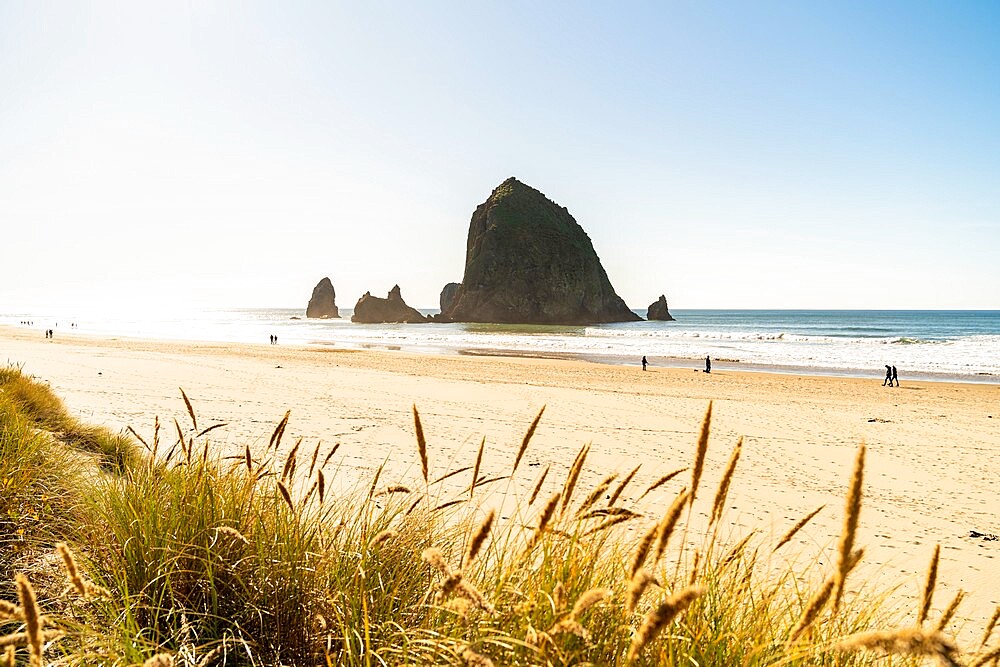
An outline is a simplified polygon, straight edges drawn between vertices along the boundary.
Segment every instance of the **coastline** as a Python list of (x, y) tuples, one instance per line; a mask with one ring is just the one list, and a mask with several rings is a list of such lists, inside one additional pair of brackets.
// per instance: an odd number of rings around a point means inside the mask
[[(481, 438), (486, 437), (485, 475), (500, 476), (532, 419), (544, 405), (546, 411), (524, 460), (535, 471), (552, 464), (552, 479), (560, 480), (582, 444), (594, 445), (581, 483), (591, 483), (611, 470), (624, 473), (642, 462), (637, 489), (665, 473), (687, 465), (707, 403), (715, 401), (712, 436), (706, 464), (706, 479), (717, 479), (737, 438), (744, 437), (744, 452), (731, 492), (730, 529), (743, 535), (750, 526), (778, 535), (819, 505), (827, 506), (797, 539), (805, 552), (833, 548), (840, 527), (842, 498), (855, 448), (863, 441), (870, 448), (859, 542), (867, 547), (863, 577), (885, 584), (900, 584), (899, 604), (914, 606), (934, 543), (942, 544), (941, 582), (935, 605), (941, 608), (959, 587), (971, 593), (957, 614), (979, 629), (1000, 602), (991, 578), (1000, 560), (1000, 542), (970, 538), (970, 531), (1000, 534), (995, 488), (999, 481), (994, 463), (1000, 452), (1000, 385), (903, 380), (901, 388), (882, 388), (880, 380), (737, 371), (715, 366), (710, 376), (696, 368), (619, 366), (571, 360), (254, 344), (202, 343), (63, 335), (47, 341), (34, 331), (0, 326), (2, 359), (49, 383), (76, 416), (117, 431), (130, 426), (148, 438), (156, 415), (164, 425), (188, 419), (178, 388), (184, 387), (203, 425), (228, 424), (214, 432), (213, 444), (226, 454), (239, 454), (244, 446), (263, 447), (286, 409), (292, 412), (283, 447), (290, 448), (299, 436), (310, 449), (317, 441), (342, 443), (339, 483), (354, 484), (385, 462), (387, 479), (410, 477), (420, 468), (414, 451), (412, 405), (420, 410), (431, 453), (432, 475), (470, 464)], [(663, 488), (664, 507), (685, 482)]]
[[(803, 367), (774, 364), (749, 363), (731, 359), (712, 357), (712, 368), (714, 372), (760, 373), (799, 377), (830, 378), (846, 378), (876, 380), (883, 377), (880, 370), (873, 373), (850, 368)], [(470, 349), (453, 352), (436, 350), (433, 354), (453, 354), (484, 357), (518, 357), (557, 360), (569, 360), (616, 366), (634, 366), (639, 363), (633, 360), (627, 361), (618, 356), (568, 353), (532, 353), (524, 351), (496, 349)], [(1000, 385), (1000, 375), (985, 373), (970, 375), (916, 371), (908, 373), (904, 373), (904, 380), (918, 382)], [(652, 367), (701, 370), (704, 366), (704, 358), (647, 356)], [(395, 351), (401, 348), (386, 346), (382, 349)]]
[[(407, 326), (429, 331), (423, 327), (442, 327), (447, 325), (429, 323), (411, 325), (381, 325), (391, 329), (394, 335), (383, 340), (347, 339), (329, 340), (301, 333), (296, 336), (286, 336), (284, 330), (280, 338), (285, 348), (290, 346), (317, 349), (399, 352), (424, 355), (523, 358), (577, 361), (620, 367), (638, 365), (640, 357), (646, 356), (652, 366), (679, 369), (702, 369), (704, 365), (704, 352), (694, 357), (649, 352), (632, 344), (627, 355), (620, 350), (604, 353), (597, 351), (562, 351), (543, 345), (521, 344), (512, 348), (487, 343), (471, 345), (437, 340), (422, 340), (408, 332)], [(739, 350), (713, 350), (711, 356), (714, 370), (725, 371), (830, 378), (839, 377), (874, 380), (883, 378), (882, 362), (873, 360), (862, 368), (857, 366), (831, 365), (829, 360), (813, 364), (783, 363), (779, 360), (745, 360)], [(56, 337), (74, 340), (121, 340), (182, 345), (255, 345), (267, 339), (266, 327), (249, 337), (246, 330), (236, 337), (199, 336), (188, 331), (184, 334), (164, 337), (133, 332), (115, 332), (72, 329), (55, 329)], [(985, 384), (1000, 385), (1000, 372), (984, 371), (970, 373), (922, 370), (900, 365), (903, 381)], [(369, 329), (371, 325), (353, 324), (348, 319), (334, 320), (298, 320), (299, 323), (315, 326), (332, 326), (337, 330)], [(20, 325), (0, 323), (2, 335), (31, 337), (43, 334), (37, 324), (30, 328)], [(894, 360), (893, 351), (888, 349), (880, 357)], [(571, 327), (573, 331), (583, 332), (585, 327)], [(705, 339), (707, 347), (713, 344), (712, 339)], [(469, 325), (495, 327), (500, 325)]]

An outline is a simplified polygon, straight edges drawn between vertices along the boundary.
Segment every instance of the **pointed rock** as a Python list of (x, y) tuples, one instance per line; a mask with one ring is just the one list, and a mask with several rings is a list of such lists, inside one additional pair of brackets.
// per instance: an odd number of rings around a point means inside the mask
[(455, 321), (544, 324), (583, 324), (641, 320), (615, 292), (589, 237), (565, 208), (557, 205), (540, 192), (510, 177), (497, 187), (486, 201), (476, 209), (470, 222), (464, 278), (448, 308), (443, 310), (442, 319)]
[(364, 323), (421, 323), (429, 321), (426, 317), (413, 308), (408, 306), (402, 298), (399, 286), (395, 285), (390, 291), (385, 299), (374, 297), (368, 291), (360, 298), (355, 307), (351, 322)]
[(440, 308), (442, 314), (450, 310), (454, 302), (460, 288), (462, 284), (453, 282), (445, 285), (440, 294)]
[(324, 277), (315, 287), (313, 291), (306, 310), (306, 317), (311, 318), (339, 318), (339, 311), (335, 301), (335, 291), (329, 277)]
[(669, 312), (665, 295), (661, 295), (657, 301), (648, 306), (647, 319), (651, 321), (657, 320), (660, 321), (674, 321), (674, 319)]

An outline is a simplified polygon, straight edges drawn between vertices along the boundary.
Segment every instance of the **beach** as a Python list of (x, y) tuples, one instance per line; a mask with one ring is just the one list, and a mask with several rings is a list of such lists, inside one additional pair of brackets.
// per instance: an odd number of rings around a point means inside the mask
[[(159, 415), (166, 443), (174, 442), (174, 418), (186, 429), (190, 422), (179, 388), (192, 400), (200, 429), (225, 422), (210, 434), (222, 456), (263, 450), (286, 409), (292, 411), (281, 448), (288, 450), (301, 437), (306, 451), (339, 443), (340, 484), (363, 484), (385, 462), (384, 480), (413, 480), (421, 475), (413, 434), (412, 406), (418, 406), (428, 443), (432, 478), (473, 463), (481, 440), (486, 440), (482, 476), (505, 476), (528, 426), (544, 405), (546, 409), (523, 462), (528, 485), (550, 463), (549, 487), (556, 491), (581, 445), (592, 444), (581, 485), (589, 489), (608, 472), (626, 473), (640, 463), (635, 495), (663, 474), (689, 465), (705, 408), (713, 401), (712, 434), (696, 513), (709, 514), (713, 490), (737, 440), (743, 438), (743, 450), (728, 502), (726, 520), (736, 537), (755, 527), (773, 541), (809, 511), (827, 506), (792, 542), (805, 557), (833, 554), (843, 515), (844, 496), (858, 444), (868, 446), (859, 544), (867, 549), (858, 579), (897, 588), (892, 600), (915, 611), (934, 544), (942, 545), (935, 606), (939, 614), (960, 588), (970, 593), (956, 614), (975, 637), (1000, 601), (994, 578), (1000, 570), (1000, 542), (970, 537), (970, 532), (1000, 534), (997, 460), (1000, 450), (1000, 385), (902, 381), (900, 388), (882, 387), (881, 378), (820, 377), (679, 368), (604, 365), (573, 360), (432, 354), (297, 346), (176, 342), (82, 336), (61, 332), (48, 341), (35, 331), (0, 326), (2, 360), (49, 384), (79, 418), (117, 431), (130, 427), (151, 442), (154, 418)], [(684, 473), (658, 491), (662, 508), (689, 479)]]

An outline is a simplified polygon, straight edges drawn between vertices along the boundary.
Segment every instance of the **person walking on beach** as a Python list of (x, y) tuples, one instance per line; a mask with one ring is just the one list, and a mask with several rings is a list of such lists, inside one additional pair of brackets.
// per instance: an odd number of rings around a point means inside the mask
[(643, 356), (641, 360), (642, 370), (645, 371), (648, 363), (647, 360), (646, 356)]
[(710, 356), (707, 355), (705, 359), (705, 373), (711, 373), (711, 363)]
[(886, 371), (885, 380), (884, 378), (883, 386), (887, 385), (888, 382), (891, 387), (892, 377), (892, 370), (890, 365), (885, 365)]
[[(891, 368), (891, 379), (895, 382), (895, 386), (898, 387), (899, 385), (897, 371), (896, 367), (893, 365)], [(892, 386), (891, 384), (890, 382), (890, 386)]]

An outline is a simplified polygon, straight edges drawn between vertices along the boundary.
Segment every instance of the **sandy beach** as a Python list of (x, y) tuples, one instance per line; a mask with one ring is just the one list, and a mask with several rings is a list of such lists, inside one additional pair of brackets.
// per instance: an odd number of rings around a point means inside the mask
[[(883, 586), (899, 585), (894, 599), (914, 610), (933, 545), (941, 543), (941, 566), (934, 608), (941, 611), (960, 588), (970, 593), (957, 615), (966, 622), (963, 634), (975, 638), (1000, 601), (1000, 541), (969, 537), (971, 532), (1000, 534), (997, 458), (1000, 454), (1000, 385), (907, 382), (893, 390), (871, 380), (663, 368), (621, 367), (562, 360), (434, 355), (259, 345), (204, 344), (91, 338), (60, 332), (53, 341), (43, 339), (40, 332), (0, 327), (0, 359), (50, 384), (72, 412), (90, 422), (151, 436), (155, 415), (172, 428), (172, 418), (188, 422), (179, 387), (192, 399), (201, 427), (227, 423), (213, 432), (213, 443), (227, 454), (265, 446), (276, 423), (291, 409), (284, 447), (303, 437), (304, 447), (340, 442), (342, 484), (365, 480), (385, 460), (388, 479), (419, 477), (411, 405), (420, 410), (431, 453), (431, 476), (472, 464), (480, 440), (485, 437), (484, 475), (505, 475), (526, 428), (543, 405), (546, 410), (525, 459), (527, 484), (550, 462), (554, 490), (582, 444), (592, 443), (584, 486), (613, 470), (625, 472), (642, 463), (634, 489), (642, 489), (662, 474), (688, 465), (705, 407), (714, 400), (712, 437), (698, 510), (707, 513), (716, 482), (738, 437), (744, 437), (744, 450), (730, 496), (728, 522), (742, 535), (748, 526), (777, 537), (809, 511), (827, 506), (796, 539), (804, 558), (833, 548), (843, 514), (843, 499), (856, 447), (865, 442), (868, 454), (859, 543), (866, 547), (863, 577)], [(688, 481), (684, 474), (661, 490), (664, 504)]]

